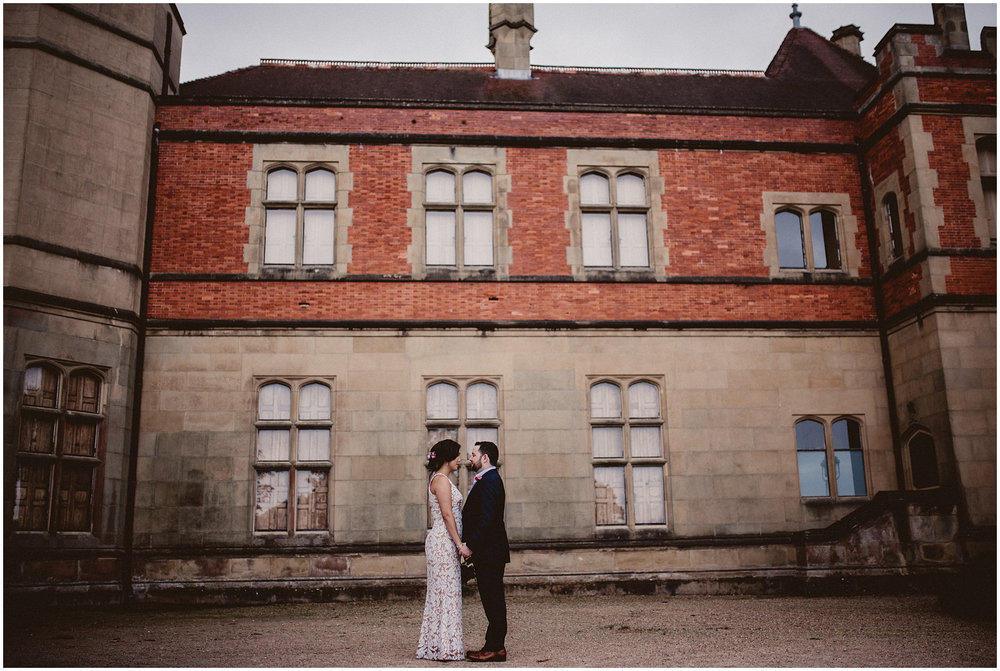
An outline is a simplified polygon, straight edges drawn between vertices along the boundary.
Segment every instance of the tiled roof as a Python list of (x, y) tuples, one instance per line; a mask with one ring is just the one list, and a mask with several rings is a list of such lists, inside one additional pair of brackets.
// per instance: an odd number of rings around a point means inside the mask
[(180, 98), (192, 101), (399, 106), (468, 107), (547, 109), (630, 110), (681, 110), (820, 113), (843, 114), (852, 112), (855, 93), (875, 74), (875, 68), (805, 28), (790, 30), (766, 73), (535, 67), (530, 80), (497, 79), (492, 65), (271, 62), (181, 84)]

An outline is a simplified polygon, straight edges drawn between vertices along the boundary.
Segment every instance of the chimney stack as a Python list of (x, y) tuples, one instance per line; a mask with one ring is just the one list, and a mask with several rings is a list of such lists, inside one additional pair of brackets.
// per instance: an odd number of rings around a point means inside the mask
[(530, 56), (530, 40), (536, 30), (533, 24), (533, 3), (489, 3), (489, 40), (488, 47), (494, 55), (496, 66), (496, 77), (507, 79), (531, 79)]
[(859, 57), (862, 57), (860, 43), (863, 39), (863, 32), (855, 25), (851, 24), (837, 29), (832, 34), (831, 41), (843, 49)]
[(944, 3), (940, 4), (932, 4), (935, 21), (935, 25), (942, 30), (943, 48), (970, 51), (970, 45), (964, 5), (960, 3)]

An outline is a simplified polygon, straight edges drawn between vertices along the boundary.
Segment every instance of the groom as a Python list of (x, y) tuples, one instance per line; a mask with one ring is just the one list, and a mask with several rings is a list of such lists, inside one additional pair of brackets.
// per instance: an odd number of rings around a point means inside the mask
[(482, 441), (475, 444), (470, 456), (471, 466), (477, 470), (474, 482), (468, 493), (462, 513), (464, 542), (471, 550), (479, 593), (488, 622), (484, 648), (479, 651), (467, 651), (467, 659), (476, 662), (506, 662), (505, 638), (507, 631), (507, 622), (503, 580), (505, 566), (510, 560), (508, 540), (503, 520), (504, 516), (505, 492), (503, 483), (497, 470), (498, 448), (494, 442)]

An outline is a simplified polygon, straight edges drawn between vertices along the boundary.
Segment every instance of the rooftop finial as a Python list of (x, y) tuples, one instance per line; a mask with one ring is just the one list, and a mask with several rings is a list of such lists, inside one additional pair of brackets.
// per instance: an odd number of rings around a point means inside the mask
[(789, 16), (793, 21), (793, 28), (801, 28), (799, 19), (802, 15), (802, 13), (798, 11), (798, 4), (793, 2), (792, 7), (793, 11)]

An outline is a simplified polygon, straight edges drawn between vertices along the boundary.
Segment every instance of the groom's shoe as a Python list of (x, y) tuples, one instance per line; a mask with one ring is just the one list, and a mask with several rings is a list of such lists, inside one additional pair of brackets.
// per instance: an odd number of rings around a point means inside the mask
[(505, 648), (498, 651), (490, 651), (484, 650), (467, 652), (466, 657), (469, 660), (475, 662), (504, 662), (507, 658), (507, 652)]

